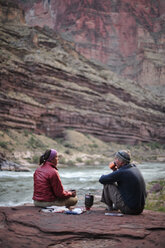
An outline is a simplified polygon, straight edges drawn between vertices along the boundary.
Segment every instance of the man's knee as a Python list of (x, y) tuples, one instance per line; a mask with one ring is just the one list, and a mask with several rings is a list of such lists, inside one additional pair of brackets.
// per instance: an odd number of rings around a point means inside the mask
[(112, 193), (117, 192), (118, 192), (118, 189), (116, 185), (114, 184), (106, 184), (105, 186), (104, 184), (104, 189), (110, 192), (114, 192)]

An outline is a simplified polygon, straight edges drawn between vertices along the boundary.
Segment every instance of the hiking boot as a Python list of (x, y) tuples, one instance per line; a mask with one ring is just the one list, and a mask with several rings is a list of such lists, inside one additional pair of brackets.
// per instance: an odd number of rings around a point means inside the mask
[(105, 210), (109, 211), (113, 211), (113, 206), (108, 206), (108, 204)]

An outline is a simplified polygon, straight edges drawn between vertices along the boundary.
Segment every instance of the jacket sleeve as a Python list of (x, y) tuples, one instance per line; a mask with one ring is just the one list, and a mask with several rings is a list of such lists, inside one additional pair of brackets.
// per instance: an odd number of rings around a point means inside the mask
[(99, 180), (100, 183), (103, 184), (112, 184), (118, 181), (119, 179), (119, 173), (120, 175), (119, 171), (115, 171), (107, 175), (102, 175)]
[(50, 180), (51, 185), (54, 195), (59, 198), (67, 198), (73, 195), (71, 194), (73, 193), (64, 190), (60, 177), (58, 171), (56, 171), (52, 174), (54, 175), (51, 175)]

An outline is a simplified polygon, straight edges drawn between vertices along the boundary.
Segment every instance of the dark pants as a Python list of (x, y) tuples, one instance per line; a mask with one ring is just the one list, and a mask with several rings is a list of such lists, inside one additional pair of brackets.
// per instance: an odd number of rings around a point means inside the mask
[(101, 201), (103, 202), (111, 208), (114, 203), (116, 209), (118, 209), (124, 214), (139, 214), (143, 211), (139, 210), (135, 210), (131, 209), (125, 204), (119, 191), (116, 185), (114, 184), (106, 184), (103, 189)]

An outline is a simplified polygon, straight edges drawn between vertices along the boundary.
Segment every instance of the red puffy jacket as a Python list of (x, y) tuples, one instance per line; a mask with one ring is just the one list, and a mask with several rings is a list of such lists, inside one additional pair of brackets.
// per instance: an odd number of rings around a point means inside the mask
[(34, 187), (33, 200), (40, 201), (45, 201), (50, 202), (55, 200), (58, 198), (67, 198), (73, 195), (72, 194), (72, 193), (64, 190), (57, 168), (55, 168), (53, 163), (49, 162), (45, 162), (43, 165), (36, 169), (35, 173), (34, 174)]

